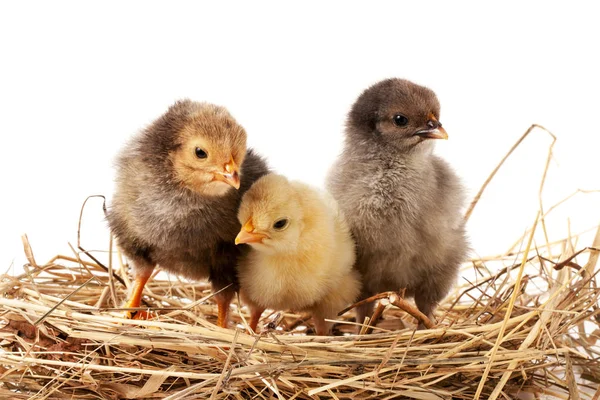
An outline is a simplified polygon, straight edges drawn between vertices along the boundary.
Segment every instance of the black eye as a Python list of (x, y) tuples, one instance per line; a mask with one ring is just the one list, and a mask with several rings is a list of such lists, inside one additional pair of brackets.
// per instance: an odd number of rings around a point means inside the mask
[(278, 220), (273, 224), (273, 228), (277, 230), (281, 230), (285, 228), (288, 224), (289, 220), (287, 218), (283, 218)]
[(397, 126), (406, 126), (408, 123), (408, 118), (405, 116), (401, 114), (395, 114), (393, 118), (394, 124)]
[(208, 155), (207, 152), (202, 149), (198, 147), (196, 147), (195, 150), (196, 157), (200, 159), (204, 159), (207, 158)]

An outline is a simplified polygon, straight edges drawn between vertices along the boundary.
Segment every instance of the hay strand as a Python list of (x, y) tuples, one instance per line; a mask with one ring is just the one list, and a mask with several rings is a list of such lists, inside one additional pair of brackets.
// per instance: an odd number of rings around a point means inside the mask
[(541, 183), (539, 192), (541, 197), (541, 195), (546, 177), (549, 164), (552, 154), (552, 149), (556, 141), (556, 136), (542, 126), (537, 124), (532, 124), (526, 131), (513, 145), (486, 179), (482, 186), (474, 197), (467, 210), (464, 217), (465, 221), (468, 221), (475, 207), (480, 200), (483, 193), (489, 184), (506, 161), (510, 156), (529, 135), (536, 128), (542, 130), (552, 137), (552, 141), (548, 150), (548, 156)]
[[(151, 281), (145, 298), (157, 317), (151, 320), (135, 321), (122, 318), (121, 308), (99, 309), (98, 298), (109, 288), (109, 274), (100, 266), (88, 262), (85, 270), (75, 258), (57, 257), (50, 264), (28, 267), (31, 272), (18, 277), (3, 275), (4, 296), (0, 300), (3, 311), (0, 394), (22, 393), (39, 398), (69, 397), (79, 399), (106, 398), (279, 398), (380, 398), (447, 399), (497, 398), (527, 392), (568, 397), (577, 386), (580, 398), (592, 398), (600, 381), (595, 331), (600, 331), (596, 267), (600, 227), (589, 247), (556, 256), (526, 246), (520, 253), (521, 261), (462, 285), (441, 305), (436, 315), (438, 324), (432, 329), (414, 331), (414, 317), (400, 308), (387, 307), (381, 325), (402, 321), (407, 327), (399, 330), (381, 327), (371, 335), (354, 335), (355, 325), (348, 314), (334, 327), (341, 336), (319, 337), (306, 335), (306, 325), (296, 323), (301, 316), (288, 313), (282, 314), (280, 327), (254, 335), (248, 334), (243, 323), (244, 309), (232, 313), (237, 329), (223, 329), (214, 325), (216, 314), (207, 283), (158, 280)], [(553, 254), (567, 248), (568, 238), (551, 246)], [(126, 297), (126, 288), (117, 286), (115, 294), (120, 302)], [(579, 330), (579, 323), (597, 327)], [(550, 263), (554, 268), (541, 268), (542, 263)], [(577, 376), (585, 376), (593, 381), (583, 381)]]

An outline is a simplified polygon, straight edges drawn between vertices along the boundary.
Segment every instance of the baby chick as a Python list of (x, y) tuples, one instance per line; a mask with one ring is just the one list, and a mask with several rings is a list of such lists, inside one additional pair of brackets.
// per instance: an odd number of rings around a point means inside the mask
[[(465, 199), (464, 190), (457, 176), (445, 161), (432, 153), (435, 139), (447, 139), (447, 134), (439, 120), (440, 106), (434, 91), (403, 79), (389, 79), (380, 82), (365, 90), (353, 105), (348, 116), (344, 150), (330, 172), (327, 186), (345, 214), (357, 245), (357, 268), (362, 274), (363, 289), (361, 299), (380, 292), (406, 289), (406, 296), (414, 297), (417, 307), (430, 318), (437, 304), (447, 295), (456, 278), (459, 266), (467, 258), (468, 246), (461, 210)], [(358, 323), (372, 312), (372, 304), (357, 309)]]
[(233, 295), (238, 288), (235, 267), (242, 250), (233, 243), (240, 226), (236, 217), (242, 194), (261, 176), (268, 172), (265, 162), (250, 150), (246, 151), (246, 133), (224, 107), (182, 99), (171, 106), (167, 112), (144, 129), (127, 144), (117, 159), (116, 191), (107, 218), (110, 228), (123, 252), (132, 264), (135, 280), (131, 296), (125, 307), (139, 307), (143, 289), (156, 265), (160, 265), (164, 270), (192, 279), (208, 278), (215, 291), (229, 287), (215, 295), (218, 306), (218, 326), (226, 327), (228, 321), (227, 314)]
[(250, 327), (255, 330), (262, 312), (266, 309), (305, 311), (311, 312), (318, 336), (330, 333), (332, 323), (324, 321), (336, 317), (338, 312), (356, 299), (360, 291), (360, 277), (352, 268), (355, 261), (354, 244), (345, 221), (334, 200), (328, 195), (299, 182), (289, 181), (281, 175), (269, 174), (257, 180), (243, 197), (239, 211), (238, 218), (243, 227), (235, 240), (235, 244), (248, 243), (253, 248), (240, 262), (239, 270), (240, 294), (242, 301), (249, 306), (251, 313)]

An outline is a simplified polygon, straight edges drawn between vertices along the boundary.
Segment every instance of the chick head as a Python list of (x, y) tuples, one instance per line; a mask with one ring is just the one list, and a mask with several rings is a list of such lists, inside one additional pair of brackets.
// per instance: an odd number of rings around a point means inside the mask
[(381, 81), (365, 90), (359, 97), (352, 107), (347, 122), (350, 132), (360, 140), (375, 140), (390, 144), (402, 151), (410, 151), (423, 142), (431, 143), (428, 139), (447, 139), (448, 135), (439, 120), (440, 110), (440, 104), (434, 92), (427, 88), (413, 83), (407, 80), (394, 78)]
[(243, 226), (235, 240), (235, 244), (247, 243), (257, 250), (272, 253), (287, 252), (294, 251), (298, 245), (303, 227), (303, 212), (298, 193), (285, 177), (277, 174), (268, 174), (258, 179), (244, 195), (238, 213), (238, 219)]
[(233, 187), (238, 190), (240, 183), (240, 167), (246, 155), (246, 132), (224, 107), (206, 103), (194, 102), (186, 99), (175, 103), (156, 124), (156, 131), (155, 138), (159, 140), (158, 147), (162, 146), (162, 150), (167, 153), (167, 162), (173, 178), (187, 188), (203, 195), (216, 196), (222, 195)]

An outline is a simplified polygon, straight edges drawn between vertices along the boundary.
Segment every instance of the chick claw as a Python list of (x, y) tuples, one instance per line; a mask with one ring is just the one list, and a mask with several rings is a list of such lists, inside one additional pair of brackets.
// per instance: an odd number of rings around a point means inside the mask
[[(140, 309), (136, 310), (126, 310), (124, 313), (124, 317), (128, 319), (139, 320), (147, 320), (151, 317), (149, 312), (145, 310)], [(124, 308), (141, 308), (141, 300), (134, 297), (125, 303)]]
[[(149, 312), (144, 310), (127, 310), (129, 311), (125, 311), (125, 313), (124, 317), (128, 319), (139, 320), (148, 320), (152, 317), (151, 316)], [(125, 308), (129, 308), (127, 305)]]

